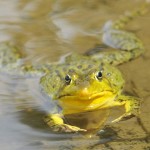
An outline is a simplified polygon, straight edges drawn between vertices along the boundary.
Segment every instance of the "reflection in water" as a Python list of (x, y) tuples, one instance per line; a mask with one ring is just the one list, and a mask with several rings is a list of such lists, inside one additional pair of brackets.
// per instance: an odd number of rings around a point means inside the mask
[[(50, 62), (58, 60), (61, 55), (74, 51), (82, 53), (100, 43), (100, 29), (107, 20), (116, 18), (125, 11), (131, 11), (133, 6), (141, 6), (142, 0), (130, 2), (122, 1), (92, 0), (94, 1), (88, 0), (73, 1), (67, 0), (56, 1), (50, 0), (34, 0), (30, 1), (26, 0), (0, 0), (0, 41), (7, 41), (15, 43), (27, 56), (26, 61), (31, 61), (34, 63), (39, 63)], [(99, 136), (94, 136), (91, 138), (84, 137), (83, 135), (73, 134), (56, 134), (52, 133), (42, 119), (51, 106), (40, 93), (38, 86), (38, 79), (31, 80), (33, 79), (25, 80), (24, 78), (7, 76), (3, 74), (0, 77), (0, 145), (3, 150), (27, 150), (25, 149), (32, 150), (50, 150), (57, 149), (61, 150), (90, 149), (113, 149), (117, 150), (122, 149), (132, 149), (131, 146), (135, 149), (148, 149), (149, 140), (144, 138), (146, 134), (134, 119), (118, 124), (110, 125), (112, 126), (101, 131)], [(124, 72), (127, 84), (126, 88), (127, 92), (131, 92), (135, 93), (144, 99), (141, 114), (141, 118), (144, 125), (150, 133), (150, 129), (149, 110), (150, 104), (148, 100), (149, 96), (150, 70), (149, 70), (150, 58), (149, 60), (150, 51), (147, 51), (144, 56), (132, 62), (120, 67), (123, 72)], [(129, 29), (136, 31), (149, 50), (148, 42), (150, 34), (147, 30), (150, 24), (149, 15), (139, 17), (138, 21), (130, 24)], [(115, 115), (119, 112), (116, 110), (111, 113)], [(113, 142), (106, 144), (106, 142), (114, 140)]]
[(91, 133), (95, 134), (100, 130), (100, 126), (102, 128), (104, 123), (105, 123), (109, 114), (110, 109), (101, 109), (103, 110), (99, 110), (80, 113), (65, 115), (65, 120), (68, 124), (73, 125), (74, 125), (81, 128), (81, 129), (85, 129), (88, 130), (88, 133), (84, 133), (87, 134), (93, 134)]

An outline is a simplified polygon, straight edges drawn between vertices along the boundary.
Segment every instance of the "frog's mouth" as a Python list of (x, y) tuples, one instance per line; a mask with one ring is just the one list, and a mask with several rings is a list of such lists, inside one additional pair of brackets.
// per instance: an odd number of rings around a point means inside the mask
[(110, 92), (112, 91), (103, 91), (103, 92), (91, 94), (81, 94), (73, 95), (69, 94), (61, 95), (57, 98), (60, 99), (64, 98), (68, 99), (69, 98), (70, 99), (75, 98), (73, 99), (87, 100), (92, 100), (103, 96), (109, 93)]
[(58, 104), (62, 107), (63, 111), (64, 114), (68, 114), (77, 113), (88, 111), (100, 109), (103, 109), (109, 107), (114, 99), (116, 95), (111, 91), (103, 91), (103, 92), (91, 94), (80, 96), (82, 95), (63, 95), (59, 96), (59, 99)]

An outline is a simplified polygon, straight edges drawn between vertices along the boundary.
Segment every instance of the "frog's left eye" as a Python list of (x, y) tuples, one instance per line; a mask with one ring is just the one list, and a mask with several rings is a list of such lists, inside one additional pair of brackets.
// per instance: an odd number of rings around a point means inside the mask
[(68, 75), (66, 75), (65, 78), (65, 82), (68, 84), (70, 84), (71, 80), (71, 77)]
[(102, 71), (98, 71), (100, 72), (97, 72), (96, 77), (99, 81), (100, 80), (102, 79)]

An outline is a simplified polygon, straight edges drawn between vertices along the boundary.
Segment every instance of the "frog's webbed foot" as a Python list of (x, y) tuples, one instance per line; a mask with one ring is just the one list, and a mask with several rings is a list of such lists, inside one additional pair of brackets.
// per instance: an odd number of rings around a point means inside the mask
[(125, 111), (126, 111), (123, 115), (116, 119), (112, 121), (114, 123), (122, 121), (124, 121), (133, 117), (138, 117), (140, 112), (140, 100), (137, 98), (129, 96), (125, 96), (121, 95), (115, 102), (116, 104), (114, 105), (119, 105), (120, 102), (120, 105), (125, 105)]
[(56, 132), (65, 132), (70, 133), (73, 132), (71, 133), (76, 132), (85, 132), (86, 130), (85, 129), (81, 129), (78, 127), (66, 124), (62, 124), (60, 125), (56, 125), (52, 127), (53, 131)]
[(113, 22), (109, 21), (104, 25), (102, 33), (102, 39), (103, 43), (112, 48), (113, 48), (113, 50), (101, 52), (101, 48), (100, 50), (96, 49), (96, 53), (93, 53), (95, 52), (90, 53), (91, 58), (95, 59), (101, 62), (110, 64), (115, 65), (117, 65), (131, 60), (139, 56), (143, 53), (145, 49), (142, 42), (134, 34), (121, 29), (128, 23), (128, 22), (134, 18), (134, 17), (139, 16), (145, 13), (147, 8), (146, 7), (144, 8), (140, 8), (134, 12), (131, 13), (131, 15), (124, 16), (116, 21)]
[(124, 121), (131, 118), (137, 116), (135, 115), (130, 112), (131, 113), (126, 113), (116, 119), (112, 121), (112, 123), (116, 123), (122, 121)]
[(78, 127), (67, 124), (65, 124), (63, 120), (60, 116), (59, 114), (53, 114), (49, 115), (44, 119), (45, 121), (52, 130), (52, 131), (57, 132), (65, 132), (69, 133), (74, 132), (83, 132), (87, 131), (84, 129), (82, 129)]

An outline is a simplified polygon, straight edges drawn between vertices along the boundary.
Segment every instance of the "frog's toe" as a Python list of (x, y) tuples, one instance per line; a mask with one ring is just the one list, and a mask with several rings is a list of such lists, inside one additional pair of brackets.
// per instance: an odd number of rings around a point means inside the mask
[(128, 113), (126, 113), (121, 116), (118, 118), (112, 121), (112, 123), (116, 123), (122, 121), (124, 121), (136, 116), (136, 115), (130, 112)]
[(51, 129), (55, 132), (63, 132), (68, 133), (81, 132), (86, 132), (86, 130), (84, 129), (78, 128), (80, 127), (73, 126), (66, 124), (60, 124), (62, 125), (57, 125), (51, 126)]
[(87, 130), (86, 129), (82, 129), (76, 126), (73, 126), (66, 124), (61, 125), (65, 128), (65, 132), (86, 132)]

